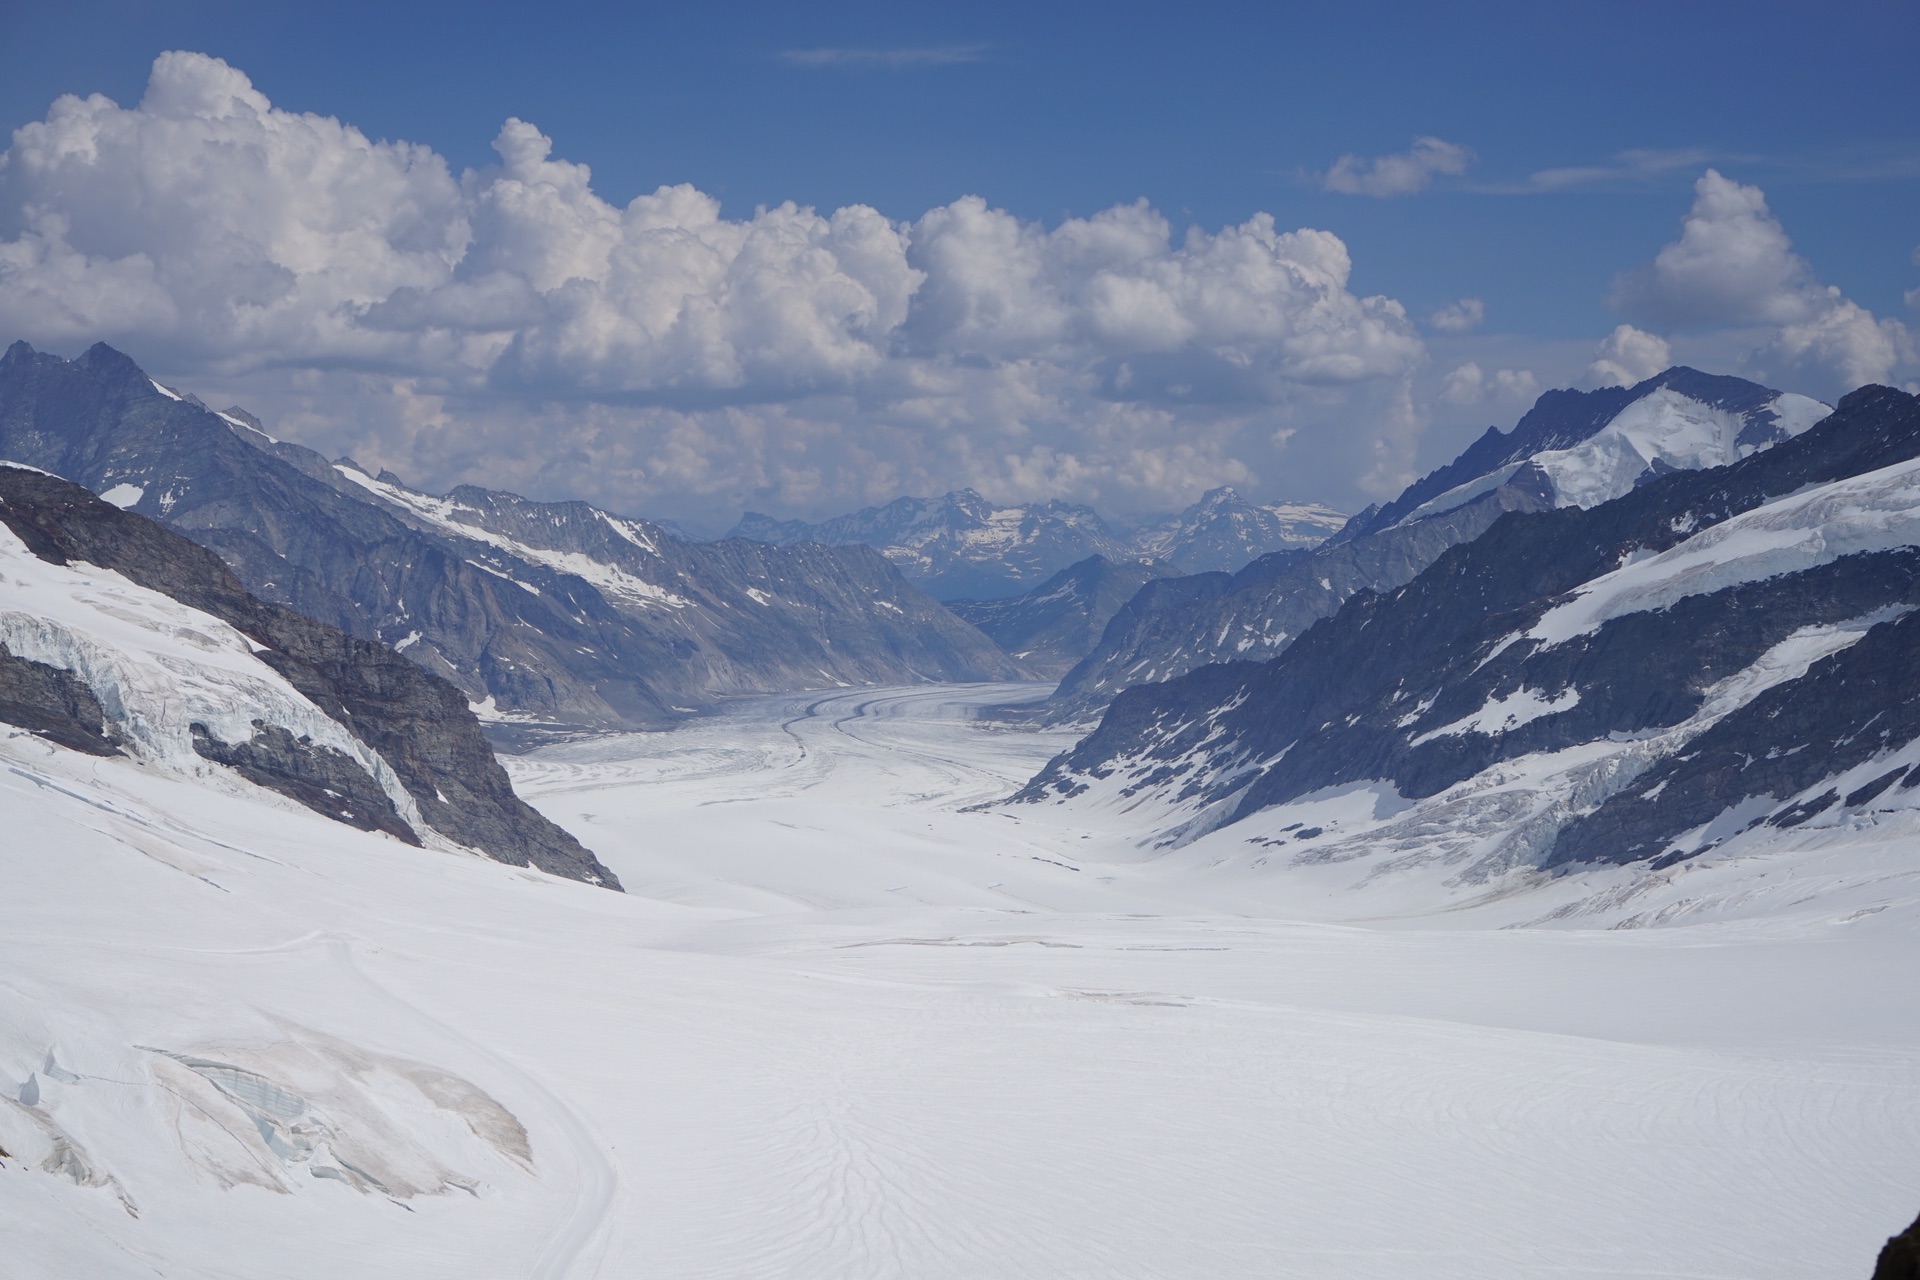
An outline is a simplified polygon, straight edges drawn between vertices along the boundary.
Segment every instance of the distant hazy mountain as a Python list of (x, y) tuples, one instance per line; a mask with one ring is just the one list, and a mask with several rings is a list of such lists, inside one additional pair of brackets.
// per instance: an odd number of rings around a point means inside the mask
[(1174, 572), (1168, 565), (1131, 561), (1112, 562), (1096, 555), (1067, 568), (1022, 596), (982, 601), (949, 600), (946, 607), (984, 632), (1034, 675), (1056, 679), (1083, 658), (1099, 640), (1109, 620), (1145, 583)]
[(1091, 719), (1122, 688), (1173, 678), (1207, 663), (1273, 658), (1359, 591), (1388, 591), (1409, 581), (1451, 546), (1477, 538), (1509, 511), (1539, 511), (1561, 506), (1591, 507), (1667, 473), (1733, 462), (1803, 431), (1831, 411), (1824, 404), (1746, 381), (1675, 367), (1632, 388), (1547, 392), (1511, 432), (1490, 431), (1454, 461), (1417, 482), (1388, 506), (1363, 511), (1329, 541), (1303, 554), (1271, 554), (1236, 572), (1154, 581), (1116, 615), (1097, 647), (1065, 677), (1042, 713), (1055, 722)]
[(251, 591), (359, 636), (384, 641), (461, 688), (486, 716), (509, 725), (659, 726), (735, 693), (855, 684), (1004, 678), (1018, 670), (989, 640), (912, 587), (878, 553), (861, 546), (779, 548), (742, 542), (687, 543), (646, 522), (616, 517), (581, 503), (542, 504), (470, 487), (439, 499), (268, 436), (242, 412), (215, 413), (153, 382), (129, 358), (101, 344), (69, 362), (17, 343), (0, 358), (0, 457), (39, 467), (84, 485), (117, 505), (153, 517), (221, 554)]
[(1129, 560), (1170, 565), (1184, 572), (1237, 568), (1270, 551), (1315, 545), (1343, 525), (1345, 517), (1329, 508), (1312, 504), (1252, 504), (1228, 488), (1218, 488), (1185, 510), (1130, 533), (1119, 532), (1090, 507), (1055, 501), (1019, 506), (997, 507), (969, 488), (936, 499), (908, 498), (822, 522), (784, 521), (749, 512), (729, 534), (786, 546), (809, 541), (833, 546), (863, 544), (877, 548), (911, 579), (942, 599), (990, 599), (1013, 595), (1092, 555), (1116, 563)]
[(1245, 501), (1230, 486), (1213, 489), (1181, 513), (1141, 528), (1128, 539), (1134, 557), (1163, 562), (1187, 573), (1239, 570), (1260, 557), (1276, 551), (1302, 549), (1318, 545), (1345, 526), (1348, 516), (1320, 504), (1296, 503), (1259, 504)]
[(907, 578), (940, 599), (1001, 597), (1016, 594), (1092, 554), (1120, 560), (1128, 556), (1125, 543), (1092, 508), (1055, 501), (1022, 506), (996, 507), (972, 489), (962, 489), (935, 499), (909, 497), (822, 522), (778, 521), (749, 511), (728, 535), (781, 545), (870, 546), (884, 554)]
[(618, 889), (616, 877), (574, 838), (517, 798), (461, 692), (394, 652), (248, 594), (218, 556), (142, 516), (131, 514), (56, 476), (0, 464), (0, 708), (0, 719), (65, 746), (99, 755), (127, 754), (157, 769), (193, 775), (211, 762), (247, 783), (274, 791), (334, 820), (417, 844), (431, 834), (506, 862)]
[(1121, 804), (1173, 842), (1231, 821), (1249, 823), (1253, 856), (1319, 864), (1360, 862), (1353, 875), (1387, 875), (1425, 862), (1459, 867), (1457, 884), (1574, 864), (1643, 863), (1656, 870), (1716, 850), (1719, 857), (1872, 822), (1877, 808), (1913, 806), (1920, 759), (1920, 397), (1871, 386), (1852, 393), (1818, 425), (1762, 451), (1739, 443), (1738, 413), (1721, 420), (1730, 464), (1653, 476), (1606, 500), (1507, 516), (1475, 540), (1451, 549), (1397, 591), (1357, 596), (1270, 661), (1216, 665), (1118, 695), (1095, 733), (1055, 761), (1020, 794), (1026, 803)]

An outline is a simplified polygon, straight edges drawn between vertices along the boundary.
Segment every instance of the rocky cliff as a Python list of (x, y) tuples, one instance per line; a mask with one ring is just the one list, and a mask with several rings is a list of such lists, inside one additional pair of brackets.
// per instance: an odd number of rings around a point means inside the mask
[[(142, 601), (77, 601), (111, 589), (106, 586), (59, 586), (64, 602), (34, 595), (23, 578), (0, 611), (16, 644), (28, 636), (50, 651), (85, 652), (88, 660), (49, 676), (56, 663), (13, 656), (0, 667), (0, 717), (81, 750), (115, 750), (133, 740), (155, 755), (165, 754), (168, 725), (191, 686), (213, 684), (224, 692), (210, 703), (227, 721), (248, 713), (243, 702), (278, 676), (314, 715), (295, 726), (266, 717), (288, 715), (289, 699), (265, 702), (248, 738), (188, 715), (191, 752), (340, 821), (419, 843), (415, 823), (495, 859), (617, 889), (618, 880), (573, 838), (517, 798), (460, 690), (377, 642), (365, 640), (249, 594), (220, 557), (151, 520), (122, 510), (68, 481), (37, 471), (0, 464), (0, 522), (25, 552), (50, 565), (101, 569), (237, 631), (251, 649), (241, 661), (191, 622), (140, 613)], [(177, 636), (226, 662), (226, 679), (199, 673), (200, 658), (164, 654), (140, 676), (109, 641), (83, 635), (46, 611), (83, 602), (142, 633)], [(312, 723), (322, 717), (345, 733), (335, 742), (318, 741)], [(256, 662), (262, 675), (233, 671)], [(376, 771), (392, 779), (400, 794), (383, 784)]]

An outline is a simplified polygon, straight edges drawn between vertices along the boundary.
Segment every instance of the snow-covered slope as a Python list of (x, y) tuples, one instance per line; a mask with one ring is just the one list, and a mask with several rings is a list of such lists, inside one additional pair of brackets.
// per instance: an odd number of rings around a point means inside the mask
[(1259, 859), (1308, 863), (1367, 859), (1373, 869), (1447, 863), (1457, 892), (1575, 862), (1674, 862), (1725, 849), (1773, 847), (1779, 832), (1872, 824), (1881, 810), (1911, 808), (1899, 789), (1920, 742), (1920, 620), (1920, 440), (1920, 400), (1886, 388), (1866, 388), (1811, 432), (1727, 468), (1671, 475), (1608, 503), (1514, 518), (1446, 555), (1397, 593), (1353, 602), (1268, 664), (1213, 667), (1117, 698), (1097, 732), (1056, 761), (1021, 794), (1028, 802), (1125, 805), (1159, 840), (1181, 843), (1231, 821), (1266, 840)]
[(1337, 536), (1348, 540), (1404, 522), (1417, 509), (1438, 510), (1490, 488), (1536, 458), (1546, 458), (1552, 473), (1570, 486), (1555, 505), (1577, 501), (1577, 495), (1605, 489), (1615, 497), (1640, 480), (1674, 469), (1723, 465), (1799, 433), (1831, 411), (1819, 402), (1742, 379), (1676, 366), (1633, 386), (1583, 391), (1556, 389), (1545, 392), (1509, 432), (1491, 428), (1456, 458), (1417, 481), (1391, 502), (1359, 513)]
[(0, 453), (73, 479), (216, 550), (254, 592), (357, 635), (403, 648), (411, 660), (459, 685), (474, 703), (512, 721), (605, 727), (660, 726), (742, 692), (937, 679), (994, 679), (1016, 669), (994, 645), (903, 581), (881, 556), (864, 547), (783, 549), (737, 542), (689, 544), (646, 522), (616, 517), (579, 503), (542, 504), (470, 487), (436, 498), (271, 437), (240, 410), (216, 413), (151, 381), (129, 358), (101, 344), (69, 362), (16, 343), (0, 359)]
[(1115, 624), (1086, 658), (1064, 676), (1046, 714), (1055, 723), (1090, 721), (1123, 688), (1170, 679), (1211, 662), (1260, 661), (1276, 656), (1360, 590), (1387, 591), (1406, 583), (1449, 547), (1478, 537), (1507, 512), (1595, 506), (1665, 473), (1724, 465), (1797, 436), (1831, 411), (1818, 401), (1678, 366), (1633, 388), (1547, 392), (1511, 432), (1490, 431), (1455, 460), (1414, 484), (1392, 503), (1362, 512), (1306, 556), (1269, 555), (1231, 575), (1155, 582), (1116, 616)]
[[(0, 734), (0, 866), (9, 922), (0, 939), (0, 1272), (25, 1277), (229, 1276), (281, 1280), (727, 1276), (836, 1280), (848, 1276), (1377, 1278), (1602, 1275), (1623, 1279), (1854, 1280), (1912, 1213), (1920, 1122), (1920, 997), (1910, 982), (1920, 901), (1909, 864), (1914, 825), (1801, 837), (1797, 851), (1660, 873), (1637, 900), (1602, 908), (1628, 869), (1600, 868), (1463, 910), (1437, 912), (1418, 873), (1351, 891), (1352, 866), (1249, 867), (1235, 832), (1144, 861), (1122, 817), (1055, 826), (1053, 810), (968, 811), (1033, 768), (1057, 735), (991, 732), (966, 712), (1019, 690), (917, 688), (753, 701), (682, 730), (550, 747), (512, 761), (521, 789), (600, 847), (633, 891), (625, 896), (401, 844), (171, 773)], [(1686, 901), (1659, 929), (1580, 928)]]
[(51, 564), (37, 558), (5, 523), (0, 523), (0, 646), (13, 657), (71, 672), (98, 702), (114, 743), (154, 768), (246, 789), (231, 771), (212, 764), (194, 749), (194, 723), (226, 742), (246, 741), (259, 720), (352, 758), (374, 778), (412, 828), (422, 826), (416, 809), (386, 761), (309, 701), (258, 656), (259, 645), (227, 623), (109, 571), (85, 563)]
[(1523, 466), (1535, 468), (1548, 479), (1553, 505), (1590, 507), (1626, 494), (1642, 481), (1677, 470), (1692, 470), (1725, 465), (1806, 430), (1832, 412), (1830, 406), (1796, 394), (1778, 394), (1754, 410), (1738, 411), (1697, 399), (1665, 384), (1630, 402), (1598, 431), (1573, 447), (1539, 451), (1454, 487), (1412, 509), (1396, 523), (1404, 524), (1448, 511), (1505, 483)]
[(618, 883), (590, 852), (518, 800), (459, 692), (394, 653), (247, 595), (219, 558), (146, 518), (125, 512), (58, 478), (0, 463), (0, 721), (104, 758), (126, 753), (146, 767), (242, 791), (263, 788), (340, 822), (419, 844), (422, 838), (599, 884)]

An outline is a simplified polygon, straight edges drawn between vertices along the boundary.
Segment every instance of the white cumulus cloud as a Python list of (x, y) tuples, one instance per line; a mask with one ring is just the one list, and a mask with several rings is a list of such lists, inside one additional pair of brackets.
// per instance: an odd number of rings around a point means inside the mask
[(1587, 369), (1585, 381), (1589, 386), (1632, 386), (1663, 371), (1672, 365), (1671, 346), (1664, 338), (1622, 323), (1596, 349), (1594, 362)]
[(1793, 250), (1790, 239), (1758, 187), (1740, 184), (1709, 168), (1695, 185), (1695, 199), (1678, 239), (1663, 247), (1652, 261), (1616, 280), (1609, 302), (1626, 315), (1668, 327), (1752, 327), (1768, 333), (1747, 358), (1753, 375), (1831, 397), (1868, 382), (1890, 382), (1898, 369), (1916, 363), (1913, 335), (1900, 320), (1876, 316), (1817, 278), (1811, 266)]
[(299, 349), (316, 359), (378, 355), (391, 341), (357, 326), (358, 310), (403, 289), (443, 282), (468, 248), (470, 236), (461, 189), (438, 154), (406, 143), (378, 143), (333, 119), (274, 110), (239, 71), (197, 54), (168, 53), (156, 60), (145, 96), (136, 109), (124, 110), (103, 96), (60, 98), (44, 119), (18, 129), (0, 167), (0, 319), (8, 329), (60, 340), (157, 338), (165, 351), (205, 356)]
[(1540, 383), (1531, 371), (1502, 368), (1490, 372), (1484, 371), (1478, 363), (1469, 361), (1456, 366), (1443, 378), (1439, 398), (1445, 403), (1461, 407), (1503, 402), (1529, 403), (1539, 396)]
[(1439, 332), (1451, 334), (1465, 334), (1479, 328), (1485, 318), (1485, 305), (1482, 299), (1475, 297), (1467, 297), (1439, 308), (1428, 316), (1428, 325)]
[[(1347, 246), (1325, 230), (1283, 230), (1265, 213), (1217, 230), (1177, 228), (1143, 201), (1047, 227), (967, 197), (900, 223), (858, 204), (827, 212), (788, 203), (729, 218), (712, 196), (683, 184), (612, 202), (532, 124), (509, 119), (496, 137), (497, 165), (457, 174), (427, 146), (374, 140), (338, 119), (277, 109), (237, 69), (206, 55), (172, 52), (157, 59), (145, 97), (129, 109), (100, 96), (62, 98), (0, 156), (0, 333), (68, 351), (102, 338), (202, 393), (241, 396), (297, 437), (434, 484), (469, 479), (674, 515), (739, 503), (816, 514), (847, 504), (971, 483), (998, 498), (1071, 497), (1138, 511), (1169, 507), (1223, 481), (1278, 493), (1378, 491), (1408, 467), (1422, 422), (1407, 393), (1426, 347), (1398, 301), (1353, 293)], [(1464, 162), (1464, 152), (1425, 139), (1415, 150), (1430, 173)], [(1364, 171), (1374, 186), (1404, 181), (1376, 163)]]
[(1422, 136), (1415, 139), (1409, 151), (1369, 158), (1351, 154), (1342, 155), (1322, 178), (1323, 189), (1344, 194), (1389, 198), (1416, 193), (1429, 187), (1436, 175), (1455, 176), (1465, 173), (1475, 156), (1469, 148), (1431, 136)]

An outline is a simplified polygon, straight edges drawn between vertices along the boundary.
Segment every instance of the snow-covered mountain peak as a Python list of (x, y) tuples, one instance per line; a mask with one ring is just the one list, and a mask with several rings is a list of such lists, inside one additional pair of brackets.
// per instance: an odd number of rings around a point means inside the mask
[(1231, 486), (1219, 486), (1181, 512), (1152, 522), (1129, 534), (1118, 530), (1090, 506), (1056, 499), (1006, 506), (997, 506), (972, 489), (955, 490), (936, 499), (908, 497), (822, 522), (780, 521), (749, 512), (729, 535), (788, 545), (807, 540), (834, 546), (860, 542), (877, 548), (905, 573), (945, 599), (1008, 598), (1093, 555), (1114, 562), (1169, 565), (1188, 573), (1238, 569), (1266, 554), (1316, 545), (1341, 527), (1347, 518), (1333, 509), (1313, 503), (1254, 503), (1243, 498)]
[[(1240, 839), (1250, 866), (1354, 863), (1382, 877), (1420, 866), (1455, 867), (1446, 889), (1474, 895), (1507, 878), (1572, 865), (1647, 863), (1654, 869), (1721, 850), (1756, 851), (1920, 812), (1920, 397), (1870, 386), (1807, 430), (1811, 409), (1789, 404), (1767, 426), (1786, 440), (1740, 440), (1745, 426), (1694, 396), (1655, 394), (1592, 451), (1606, 457), (1735, 458), (1722, 467), (1679, 468), (1610, 499), (1510, 515), (1437, 559), (1398, 590), (1351, 598), (1270, 662), (1211, 666), (1120, 693), (1096, 731), (1031, 782), (1018, 799), (1134, 814), (1170, 846), (1211, 839), (1217, 853)], [(1258, 821), (1240, 837), (1212, 839), (1229, 824)]]
[(1799, 394), (1778, 393), (1757, 406), (1731, 407), (1703, 400), (1671, 386), (1660, 386), (1629, 402), (1589, 437), (1569, 447), (1543, 450), (1515, 460), (1458, 485), (1420, 504), (1397, 521), (1402, 526), (1454, 509), (1509, 481), (1523, 468), (1530, 468), (1548, 480), (1554, 505), (1588, 508), (1621, 496), (1643, 481), (1678, 470), (1694, 470), (1725, 465), (1800, 434), (1832, 412), (1829, 406)]
[(1346, 515), (1322, 504), (1307, 503), (1260, 503), (1244, 500), (1232, 486), (1220, 486), (1205, 493), (1182, 512), (1139, 529), (1130, 540), (1135, 557), (1170, 563), (1189, 573), (1236, 570), (1274, 551), (1305, 549), (1319, 544), (1346, 524)]

